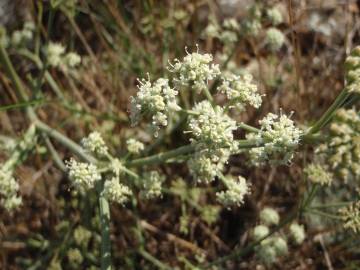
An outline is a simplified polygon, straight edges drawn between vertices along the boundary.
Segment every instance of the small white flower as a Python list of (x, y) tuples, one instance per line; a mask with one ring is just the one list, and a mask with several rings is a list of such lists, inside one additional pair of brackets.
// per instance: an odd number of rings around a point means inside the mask
[(276, 51), (280, 49), (284, 43), (285, 41), (285, 37), (283, 33), (277, 29), (275, 28), (271, 28), (267, 30), (266, 35), (266, 42), (269, 46), (271, 50)]
[(101, 156), (105, 156), (108, 155), (108, 148), (105, 143), (100, 133), (96, 131), (89, 133), (88, 137), (84, 138), (83, 138), (81, 142), (84, 148), (91, 153)]
[(128, 139), (126, 143), (127, 143), (127, 149), (130, 153), (135, 154), (139, 154), (143, 149), (144, 151), (144, 144), (136, 139), (131, 138), (129, 139)]
[(290, 234), (290, 235), (296, 244), (300, 245), (304, 240), (306, 236), (305, 235), (304, 225), (300, 225), (296, 223), (292, 223), (289, 228)]
[(261, 126), (260, 132), (256, 133), (250, 133), (246, 135), (247, 139), (252, 140), (263, 146), (252, 148), (249, 153), (253, 163), (257, 165), (261, 164), (267, 161), (271, 161), (275, 163), (287, 163), (291, 161), (293, 157), (293, 153), (300, 141), (302, 131), (296, 127), (293, 121), (287, 116), (281, 113), (280, 116), (270, 113), (259, 122)]
[(217, 106), (213, 108), (209, 101), (205, 100), (196, 105), (193, 109), (199, 115), (192, 115), (189, 123), (190, 131), (193, 136), (192, 142), (199, 144), (203, 144), (215, 149), (225, 147), (231, 147), (235, 148), (234, 140), (233, 135), (233, 131), (237, 129), (236, 122), (228, 116), (220, 106)]
[(273, 264), (276, 261), (277, 257), (276, 251), (273, 245), (268, 244), (266, 245), (259, 245), (261, 246), (256, 249), (256, 254), (257, 256), (264, 264), (269, 265)]
[(233, 74), (229, 74), (224, 77), (222, 82), (220, 86), (218, 87), (218, 91), (226, 95), (230, 103), (234, 106), (243, 111), (246, 102), (255, 108), (259, 108), (262, 102), (262, 95), (259, 95), (257, 85), (252, 82), (252, 75), (248, 74), (240, 76)]
[(280, 256), (284, 255), (288, 252), (288, 248), (287, 243), (283, 238), (279, 237), (272, 237), (272, 244), (275, 249), (276, 252), (278, 256)]
[(217, 199), (218, 201), (227, 207), (233, 206), (234, 205), (239, 206), (243, 204), (245, 195), (246, 195), (251, 192), (250, 191), (249, 185), (246, 183), (246, 179), (240, 176), (236, 179), (230, 178), (226, 178), (225, 183), (226, 181), (227, 190), (225, 191), (218, 192), (216, 193)]
[(114, 177), (109, 180), (106, 180), (104, 184), (104, 189), (103, 187), (102, 195), (110, 201), (115, 202), (121, 204), (123, 204), (128, 201), (130, 196), (132, 195), (132, 191), (128, 188), (130, 187), (124, 185), (120, 183), (118, 177)]
[(253, 19), (249, 20), (246, 20), (243, 25), (243, 30), (247, 35), (252, 36), (256, 36), (260, 33), (259, 32), (262, 27), (261, 22), (257, 19)]
[(207, 36), (213, 38), (218, 37), (219, 35), (219, 30), (220, 32), (219, 26), (213, 23), (209, 23), (211, 24), (208, 24), (205, 30), (206, 37)]
[(66, 67), (73, 68), (80, 64), (81, 60), (81, 58), (78, 54), (73, 52), (70, 52), (66, 54), (63, 60), (63, 64), (64, 63)]
[(77, 162), (75, 159), (71, 158), (70, 161), (66, 161), (66, 165), (69, 171), (69, 177), (74, 181), (74, 185), (81, 191), (85, 191), (94, 187), (96, 182), (101, 180), (101, 176), (96, 166), (92, 164), (87, 163)]
[(55, 67), (61, 68), (63, 72), (67, 72), (70, 69), (72, 69), (79, 65), (81, 61), (81, 57), (76, 53), (73, 52), (65, 53), (65, 47), (59, 43), (50, 42), (46, 50), (47, 57), (47, 61), (50, 66)]
[(269, 232), (270, 232), (268, 227), (264, 225), (258, 225), (254, 228), (253, 233), (253, 237), (255, 241), (257, 241), (263, 238), (269, 234)]
[(279, 9), (275, 8), (272, 8), (267, 10), (267, 16), (272, 24), (275, 26), (276, 26), (283, 22), (283, 18), (281, 13)]
[(54, 67), (58, 67), (62, 64), (63, 60), (63, 56), (65, 52), (65, 47), (58, 43), (49, 42), (47, 49), (47, 61), (49, 65)]
[(168, 122), (168, 114), (173, 111), (177, 111), (181, 109), (178, 105), (176, 99), (178, 92), (169, 86), (169, 83), (167, 79), (160, 78), (152, 84), (149, 80), (141, 79), (143, 80), (138, 80), (139, 84), (138, 86), (139, 90), (135, 97), (131, 97), (130, 101), (131, 103), (130, 114), (130, 118), (133, 125), (137, 124), (140, 119), (143, 115), (147, 115), (151, 117), (152, 121), (152, 126), (155, 131), (155, 137), (161, 126), (167, 126)]
[(260, 218), (261, 222), (269, 226), (272, 225), (276, 225), (279, 223), (280, 219), (278, 212), (274, 209), (269, 207), (265, 207), (260, 213)]
[(184, 57), (182, 61), (175, 59), (175, 63), (167, 68), (172, 72), (179, 76), (174, 79), (175, 83), (182, 86), (190, 87), (194, 89), (198, 92), (200, 92), (206, 88), (209, 81), (214, 79), (220, 74), (220, 70), (218, 64), (210, 64), (213, 60), (212, 55), (208, 54), (191, 53), (191, 54), (187, 52), (187, 56)]
[(354, 233), (359, 233), (360, 231), (360, 201), (357, 201), (357, 202), (350, 205), (346, 207), (340, 208), (339, 213), (343, 222), (344, 222), (343, 227), (346, 229), (352, 229)]
[(12, 171), (6, 170), (0, 167), (0, 202), (1, 204), (6, 210), (10, 212), (17, 208), (21, 205), (22, 201), (22, 197), (18, 196), (19, 189), (19, 185), (13, 176)]
[(152, 171), (145, 173), (143, 176), (143, 188), (144, 188), (143, 192), (146, 198), (150, 199), (163, 196), (162, 195), (162, 184), (164, 180), (164, 176), (160, 175), (157, 171)]
[(311, 182), (320, 184), (321, 185), (330, 185), (333, 179), (333, 175), (324, 168), (324, 166), (322, 166), (319, 164), (314, 164), (312, 163), (305, 168), (304, 171), (308, 178)]
[(223, 23), (223, 27), (229, 30), (235, 31), (235, 32), (239, 30), (240, 30), (240, 26), (238, 22), (235, 18), (226, 18)]

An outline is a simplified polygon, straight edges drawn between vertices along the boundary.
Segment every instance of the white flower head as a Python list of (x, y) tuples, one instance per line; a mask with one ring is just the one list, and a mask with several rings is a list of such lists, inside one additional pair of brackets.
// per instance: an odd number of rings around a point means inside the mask
[(168, 68), (171, 72), (175, 73), (177, 76), (174, 80), (176, 84), (183, 86), (190, 87), (198, 92), (200, 92), (206, 88), (207, 88), (209, 81), (214, 79), (220, 74), (220, 70), (218, 64), (211, 64), (213, 59), (212, 55), (208, 54), (199, 54), (198, 52), (190, 53), (186, 51), (187, 55), (180, 61), (176, 58), (174, 64), (170, 64)]
[(249, 104), (255, 108), (259, 108), (262, 102), (262, 95), (259, 94), (257, 85), (252, 82), (253, 78), (251, 74), (246, 74), (241, 76), (233, 74), (227, 74), (223, 79), (222, 83), (220, 85), (217, 90), (227, 96), (227, 98), (232, 106), (242, 110), (244, 109), (245, 104)]
[(259, 245), (261, 246), (256, 249), (256, 254), (258, 258), (259, 258), (261, 262), (267, 265), (271, 265), (272, 264), (277, 260), (277, 256), (275, 247), (272, 245), (268, 244), (266, 245)]
[(235, 145), (233, 135), (233, 131), (237, 129), (236, 122), (228, 116), (220, 106), (212, 107), (209, 101), (205, 100), (196, 105), (193, 109), (198, 115), (192, 115), (189, 123), (190, 131), (193, 136), (193, 142), (203, 144), (213, 148), (229, 147), (235, 148)]
[(333, 180), (333, 174), (328, 171), (321, 165), (312, 163), (305, 168), (304, 171), (310, 181), (314, 183), (317, 183), (323, 186), (324, 185), (330, 185)]
[(270, 231), (268, 227), (264, 225), (258, 225), (254, 228), (253, 233), (253, 238), (256, 242), (257, 241), (261, 239), (268, 235)]
[(63, 64), (64, 63), (66, 67), (73, 68), (77, 66), (81, 63), (81, 58), (77, 53), (73, 52), (70, 52), (66, 54), (63, 60)]
[(50, 66), (54, 67), (58, 67), (62, 64), (65, 51), (65, 47), (62, 45), (58, 43), (49, 42), (47, 49), (47, 61)]
[(289, 228), (291, 238), (293, 239), (295, 243), (299, 245), (304, 241), (306, 236), (305, 234), (305, 230), (303, 225), (300, 225), (296, 223), (292, 223)]
[(152, 120), (152, 125), (155, 131), (155, 137), (161, 126), (167, 126), (168, 122), (168, 114), (172, 111), (177, 111), (181, 109), (178, 105), (176, 99), (178, 92), (169, 86), (169, 80), (161, 78), (152, 83), (148, 80), (143, 79), (138, 81), (139, 83), (138, 87), (139, 91), (137, 93), (135, 97), (131, 97), (130, 101), (131, 103), (130, 114), (130, 118), (133, 125), (137, 124), (140, 119), (143, 115), (148, 115)]
[(346, 207), (340, 208), (339, 213), (343, 222), (344, 222), (343, 227), (346, 229), (352, 229), (354, 233), (359, 233), (360, 231), (360, 201), (357, 201), (357, 202), (350, 205)]
[(267, 16), (272, 24), (275, 26), (276, 26), (282, 23), (283, 22), (283, 18), (281, 13), (279, 9), (274, 7), (275, 8), (268, 9), (267, 12)]
[(85, 191), (94, 187), (96, 182), (101, 180), (101, 176), (96, 166), (92, 164), (88, 163), (77, 162), (75, 159), (71, 158), (70, 160), (66, 162), (66, 165), (69, 171), (69, 177), (74, 181), (74, 185), (81, 191)]
[(285, 41), (285, 37), (283, 33), (277, 29), (275, 28), (271, 28), (267, 30), (266, 35), (266, 42), (271, 50), (276, 51), (277, 51), (281, 48)]
[(133, 138), (131, 138), (126, 141), (127, 147), (127, 149), (130, 153), (135, 154), (139, 154), (143, 149), (144, 151), (144, 144), (141, 142)]
[(272, 237), (272, 244), (275, 249), (276, 252), (278, 256), (280, 256), (284, 255), (288, 252), (288, 248), (287, 243), (282, 237), (276, 236), (277, 237)]
[(260, 218), (261, 222), (269, 226), (272, 225), (276, 225), (279, 223), (280, 219), (278, 212), (274, 209), (269, 207), (265, 207), (260, 213)]
[(234, 205), (239, 206), (243, 204), (245, 195), (249, 194), (250, 192), (250, 188), (246, 181), (246, 179), (240, 176), (236, 179), (232, 178), (226, 178), (226, 183), (227, 189), (224, 191), (218, 192), (216, 193), (217, 199), (222, 204), (227, 207), (234, 206)]
[(260, 132), (247, 134), (247, 139), (253, 140), (259, 144), (259, 147), (252, 148), (249, 152), (251, 158), (254, 164), (258, 165), (270, 160), (274, 163), (287, 163), (291, 161), (293, 157), (293, 153), (298, 145), (303, 132), (295, 126), (294, 122), (286, 115), (281, 113), (277, 115), (270, 113), (259, 122), (261, 126)]
[(223, 22), (223, 27), (229, 30), (235, 31), (235, 32), (240, 30), (240, 26), (238, 22), (235, 18), (226, 18)]
[(17, 208), (21, 205), (22, 201), (22, 197), (18, 196), (19, 189), (19, 185), (13, 176), (12, 171), (6, 170), (0, 167), (0, 202), (2, 206), (3, 207), (8, 211), (10, 212)]
[(151, 199), (162, 196), (162, 184), (165, 180), (163, 175), (161, 175), (156, 171), (152, 171), (145, 173), (143, 176), (143, 193), (146, 199)]
[(91, 153), (101, 156), (105, 156), (108, 155), (109, 151), (100, 133), (96, 131), (89, 133), (88, 137), (84, 138), (83, 138), (81, 142), (84, 148)]
[(114, 177), (110, 179), (105, 181), (104, 186), (102, 193), (102, 195), (110, 201), (118, 203), (122, 205), (123, 204), (127, 202), (132, 194), (132, 192), (129, 187), (120, 183), (118, 177)]

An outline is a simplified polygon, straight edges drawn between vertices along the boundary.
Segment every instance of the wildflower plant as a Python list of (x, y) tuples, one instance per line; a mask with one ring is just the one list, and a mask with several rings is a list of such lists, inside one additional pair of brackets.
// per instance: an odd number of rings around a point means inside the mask
[[(110, 233), (110, 203), (135, 209), (139, 199), (161, 199), (172, 192), (188, 203), (200, 201), (201, 190), (211, 190), (206, 194), (215, 202), (208, 208), (194, 207), (207, 223), (217, 222), (219, 204), (228, 209), (242, 207), (251, 193), (251, 180), (229, 169), (231, 156), (245, 154), (254, 165), (290, 165), (303, 145), (314, 142), (327, 123), (334, 117), (335, 122), (329, 127), (333, 137), (318, 148), (327, 156), (321, 160), (329, 163), (329, 169), (346, 174), (343, 167), (350, 164), (347, 168), (355, 177), (359, 174), (357, 141), (358, 125), (358, 114), (354, 111), (338, 110), (350, 96), (358, 93), (359, 57), (359, 48), (355, 49), (346, 61), (347, 69), (345, 88), (326, 112), (311, 127), (301, 128), (292, 118), (292, 113), (267, 113), (258, 123), (258, 128), (244, 123), (234, 116), (234, 111), (245, 111), (249, 106), (255, 109), (260, 108), (263, 96), (251, 74), (241, 75), (229, 72), (215, 61), (211, 54), (201, 53), (198, 45), (195, 53), (186, 50), (186, 55), (180, 60), (169, 61), (167, 68), (169, 72), (160, 78), (138, 79), (137, 91), (130, 99), (130, 119), (132, 128), (144, 121), (151, 126), (151, 136), (158, 137), (152, 149), (145, 149), (144, 144), (132, 138), (127, 138), (125, 149), (118, 149), (107, 143), (99, 131), (93, 131), (78, 144), (60, 132), (44, 123), (39, 116), (36, 106), (31, 105), (27, 88), (15, 70), (9, 55), (5, 42), (0, 42), (0, 61), (12, 82), (18, 99), (29, 104), (25, 112), (31, 124), (23, 139), (18, 140), (14, 149), (0, 169), (0, 197), (2, 206), (8, 210), (14, 210), (21, 204), (20, 185), (15, 179), (15, 169), (35, 147), (38, 137), (42, 138), (56, 165), (68, 175), (72, 186), (82, 195), (94, 193), (98, 200), (101, 237), (101, 269), (112, 269)], [(272, 264), (280, 256), (286, 255), (288, 248), (284, 227), (291, 223), (286, 236), (299, 246), (306, 238), (304, 226), (293, 222), (301, 215), (309, 211), (318, 184), (327, 184), (331, 182), (329, 174), (318, 167), (310, 166), (306, 171), (312, 183), (311, 188), (302, 194), (301, 202), (287, 218), (282, 221), (276, 210), (266, 207), (260, 213), (260, 224), (255, 227), (251, 237), (253, 241), (249, 246), (265, 264)], [(24, 44), (33, 38), (33, 29), (29, 23), (15, 37), (8, 40), (22, 47), (21, 54), (31, 60), (44, 76), (38, 82), (41, 87), (45, 80), (63, 102), (64, 98), (48, 68), (58, 68), (66, 74), (82, 62), (76, 53), (70, 52), (60, 43), (50, 42), (36, 53)], [(266, 14), (257, 4), (248, 11), (249, 19), (242, 25), (233, 19), (225, 20), (222, 27), (226, 30), (221, 34), (215, 26), (206, 32), (218, 33), (225, 43), (236, 43), (242, 35), (256, 36), (261, 29), (262, 17)], [(154, 154), (158, 145), (165, 149), (164, 139), (173, 132), (172, 122), (177, 122), (178, 130), (187, 143), (179, 139), (179, 147)], [(341, 211), (346, 226), (354, 230), (358, 225), (358, 204)], [(279, 30), (268, 29), (266, 43), (275, 51), (281, 47), (285, 39)], [(184, 164), (184, 180), (175, 180), (164, 173), (169, 163)], [(85, 258), (78, 247), (69, 250), (66, 256), (79, 268)], [(64, 163), (54, 148), (51, 141), (56, 141), (71, 151)], [(272, 9), (266, 15), (275, 26), (281, 23), (280, 15)], [(186, 233), (189, 220), (187, 210), (182, 208), (181, 230)], [(82, 237), (78, 231), (76, 239), (89, 238), (85, 233)], [(184, 192), (176, 192), (176, 187)], [(227, 259), (220, 258), (221, 263)], [(193, 187), (188, 188), (190, 181)]]

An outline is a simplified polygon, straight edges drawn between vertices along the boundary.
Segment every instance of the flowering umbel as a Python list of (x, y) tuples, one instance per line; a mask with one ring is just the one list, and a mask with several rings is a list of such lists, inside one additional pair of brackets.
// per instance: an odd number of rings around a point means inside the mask
[(178, 76), (173, 80), (177, 85), (182, 86), (188, 87), (197, 91), (200, 92), (207, 88), (209, 81), (214, 79), (220, 74), (220, 70), (218, 64), (211, 64), (213, 58), (211, 54), (199, 54), (198, 52), (190, 53), (187, 52), (187, 54), (182, 61), (175, 59), (175, 64), (169, 64), (168, 69), (172, 72)]
[(259, 147), (254, 148), (249, 151), (251, 159), (254, 164), (260, 164), (269, 161), (282, 164), (290, 162), (293, 158), (293, 154), (299, 143), (302, 133), (302, 131), (296, 127), (293, 121), (286, 115), (281, 113), (280, 116), (270, 113), (260, 121), (261, 128), (259, 132), (246, 134), (248, 139), (253, 140), (259, 144)]

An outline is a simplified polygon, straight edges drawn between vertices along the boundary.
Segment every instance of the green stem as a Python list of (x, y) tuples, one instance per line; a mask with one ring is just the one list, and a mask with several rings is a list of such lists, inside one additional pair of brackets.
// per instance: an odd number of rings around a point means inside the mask
[(55, 163), (60, 170), (64, 172), (67, 172), (66, 166), (65, 165), (61, 158), (53, 146), (49, 138), (45, 135), (42, 137), (44, 137), (45, 143)]
[(244, 123), (240, 123), (236, 126), (238, 126), (238, 128), (243, 129), (250, 132), (257, 133), (260, 131), (259, 129), (252, 126), (248, 125)]
[(58, 141), (80, 157), (81, 158), (86, 161), (91, 163), (95, 163), (96, 159), (93, 157), (87, 154), (83, 148), (64, 135), (52, 128), (47, 125), (39, 120), (38, 119), (35, 123), (36, 128), (53, 138)]
[(325, 208), (340, 207), (347, 206), (355, 202), (350, 201), (352, 202), (337, 202), (326, 204), (319, 205), (315, 205), (311, 206), (310, 210), (311, 209), (318, 209)]
[(214, 104), (214, 100), (208, 88), (205, 88), (204, 91), (204, 93), (209, 102), (213, 105), (214, 105), (213, 102)]
[(350, 94), (346, 88), (344, 88), (340, 94), (337, 97), (333, 103), (321, 117), (307, 132), (306, 136), (307, 135), (313, 134), (318, 132), (330, 121), (336, 111), (344, 102), (350, 95)]
[[(162, 163), (172, 158), (178, 157), (179, 156), (193, 153), (195, 150), (195, 145), (189, 144), (169, 151), (142, 158), (141, 158), (126, 162), (125, 165), (127, 167), (141, 166), (148, 165), (152, 165)], [(238, 148), (240, 149), (258, 147), (262, 145), (257, 142), (252, 141), (254, 140), (238, 140)]]
[(193, 145), (186, 145), (173, 150), (171, 150), (167, 152), (161, 153), (147, 157), (133, 160), (126, 163), (126, 167), (138, 166), (149, 165), (158, 164), (163, 162), (171, 158), (177, 157), (177, 156), (191, 153), (195, 151), (195, 146)]
[(312, 209), (305, 209), (305, 213), (316, 215), (324, 217), (331, 219), (335, 219), (337, 220), (341, 219), (341, 217), (333, 214), (327, 213), (325, 212)]
[(182, 109), (180, 111), (189, 115), (193, 115), (197, 116), (201, 114), (197, 112), (192, 110)]
[(168, 270), (173, 269), (168, 266), (164, 264), (164, 263), (157, 259), (145, 250), (146, 249), (140, 248), (138, 251), (139, 254), (147, 260), (151, 262), (155, 266), (159, 269), (164, 270)]
[(111, 262), (111, 252), (110, 231), (110, 210), (109, 203), (105, 197), (100, 192), (99, 197), (100, 218), (101, 232), (101, 270), (110, 270), (112, 269)]

